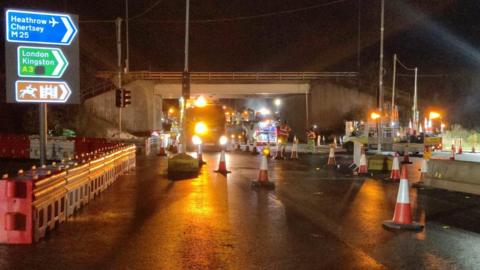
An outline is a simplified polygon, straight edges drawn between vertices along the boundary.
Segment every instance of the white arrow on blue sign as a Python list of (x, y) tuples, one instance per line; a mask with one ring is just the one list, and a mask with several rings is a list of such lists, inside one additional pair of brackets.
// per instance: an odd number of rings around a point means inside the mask
[(77, 30), (70, 16), (66, 14), (27, 11), (17, 10), (6, 10), (6, 29), (7, 41), (11, 42), (32, 43), (63, 45), (69, 45), (72, 41), (76, 34)]

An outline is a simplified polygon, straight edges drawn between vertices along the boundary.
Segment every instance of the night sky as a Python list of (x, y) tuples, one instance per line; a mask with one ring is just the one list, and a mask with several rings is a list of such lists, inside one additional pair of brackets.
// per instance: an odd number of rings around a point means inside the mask
[[(191, 0), (190, 70), (195, 71), (355, 71), (359, 70), (372, 80), (372, 86), (378, 73), (380, 0), (346, 0), (342, 1), (322, 0), (230, 0), (226, 1), (202, 0)], [(426, 89), (421, 97), (429, 97), (433, 94), (444, 100), (457, 95), (457, 100), (462, 100), (462, 93), (446, 85), (457, 85), (458, 74), (467, 76), (463, 97), (469, 99), (471, 94), (476, 94), (476, 84), (472, 82), (472, 74), (477, 74), (480, 63), (480, 24), (477, 19), (480, 12), (480, 1), (430, 0), (386, 0), (385, 29), (385, 85), (390, 86), (392, 54), (397, 53), (403, 63), (409, 66), (419, 66), (420, 76), (419, 87)], [(183, 69), (184, 20), (185, 0), (130, 0), (130, 70), (148, 70), (179, 71)], [(1, 8), (11, 7), (65, 12), (78, 14), (80, 19), (80, 45), (82, 77), (86, 77), (98, 70), (113, 69), (116, 61), (114, 18), (125, 16), (125, 0), (101, 0), (15, 1), (7, 0), (0, 3)], [(2, 12), (2, 32), (0, 40), (0, 74), (4, 71), (3, 51), (4, 28), (4, 16)], [(357, 62), (358, 20), (360, 1), (360, 70)], [(412, 85), (409, 76), (399, 80), (399, 87), (407, 88)], [(400, 69), (400, 73), (411, 74)]]

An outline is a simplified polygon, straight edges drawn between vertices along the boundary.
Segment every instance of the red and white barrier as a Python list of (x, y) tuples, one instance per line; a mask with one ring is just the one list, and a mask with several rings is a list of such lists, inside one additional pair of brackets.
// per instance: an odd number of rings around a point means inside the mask
[(54, 163), (40, 168), (33, 168), (26, 172), (20, 171), (16, 177), (10, 178), (6, 175), (0, 179), (0, 205), (6, 206), (0, 208), (0, 243), (9, 244), (30, 244), (44, 237), (47, 231), (55, 229), (56, 225), (65, 221), (78, 210), (96, 197), (120, 176), (135, 166), (136, 146), (122, 146), (116, 149), (106, 152), (89, 153), (77, 160), (70, 159), (59, 164)]

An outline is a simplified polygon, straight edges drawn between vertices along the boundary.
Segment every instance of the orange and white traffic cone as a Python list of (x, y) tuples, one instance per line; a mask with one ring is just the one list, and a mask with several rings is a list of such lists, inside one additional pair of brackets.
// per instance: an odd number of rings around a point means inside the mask
[(360, 175), (364, 175), (364, 176), (368, 174), (368, 168), (366, 155), (364, 150), (362, 148), (362, 152), (359, 164), (358, 174)]
[(422, 160), (420, 172), (421, 172), (420, 177), (420, 181), (422, 181), (427, 177), (428, 169), (428, 160), (424, 158)]
[(229, 173), (231, 173), (231, 171), (227, 170), (226, 166), (225, 151), (223, 148), (221, 151), (219, 165), (218, 164), (218, 169), (213, 172), (216, 172), (225, 175)]
[(269, 155), (269, 151), (268, 148), (264, 148), (261, 158), (260, 168), (259, 173), (257, 179), (252, 181), (251, 184), (253, 187), (257, 187), (274, 188), (274, 183), (269, 181), (268, 174), (268, 160), (267, 156)]
[(423, 229), (423, 225), (417, 223), (412, 221), (411, 212), (411, 208), (409, 198), (409, 183), (407, 177), (407, 166), (402, 166), (401, 178), (398, 191), (396, 204), (393, 219), (391, 220), (387, 220), (383, 222), (383, 226), (392, 229), (421, 230)]
[(327, 165), (330, 166), (334, 166), (336, 165), (335, 154), (335, 149), (332, 144), (331, 146), (330, 144), (330, 149), (328, 159)]
[(290, 160), (291, 159), (298, 159), (298, 140), (296, 136), (294, 136), (293, 141), (291, 152)]
[(273, 159), (279, 160), (282, 159), (280, 147), (281, 146), (277, 143), (275, 147), (275, 153), (273, 157)]
[(407, 147), (405, 147), (404, 150), (404, 158), (402, 162), (402, 164), (412, 164), (412, 163), (409, 159), (409, 152)]
[(197, 160), (198, 158), (199, 167), (203, 166), (203, 165), (207, 163), (203, 160), (202, 145), (200, 144), (198, 145), (197, 154)]
[(335, 150), (337, 147), (337, 140), (335, 136), (334, 135), (333, 143)]
[(390, 174), (390, 179), (394, 181), (399, 181), (400, 179), (400, 169), (398, 157), (398, 153), (395, 153), (392, 164), (391, 175)]
[(248, 142), (245, 147), (245, 152), (249, 152), (250, 150)]
[(164, 145), (164, 141), (162, 140), (161, 139), (160, 144), (159, 150), (157, 155), (160, 156), (166, 156), (166, 153)]
[(472, 145), (472, 153), (475, 153), (476, 152), (475, 148), (477, 140), (477, 136), (478, 135), (474, 134)]
[(459, 142), (459, 146), (458, 153), (459, 155), (463, 153), (462, 143), (462, 139), (460, 139)]

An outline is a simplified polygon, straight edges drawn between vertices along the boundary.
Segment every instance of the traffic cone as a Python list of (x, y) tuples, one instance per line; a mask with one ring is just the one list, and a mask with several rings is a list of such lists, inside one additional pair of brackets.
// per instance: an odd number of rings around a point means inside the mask
[(458, 153), (459, 155), (463, 153), (462, 144), (462, 139), (460, 139), (459, 142), (459, 146)]
[(321, 146), (321, 136), (320, 134), (317, 138), (317, 147)]
[(474, 135), (472, 145), (472, 153), (475, 153), (476, 152), (475, 148), (477, 139), (477, 135), (475, 133)]
[(401, 180), (400, 181), (396, 204), (393, 219), (384, 221), (382, 226), (392, 229), (420, 230), (423, 229), (424, 226), (412, 221), (411, 212), (411, 208), (409, 200), (409, 183), (407, 177), (407, 166), (402, 166)]
[(241, 147), (240, 142), (238, 142), (236, 147), (236, 151), (241, 151)]
[(278, 143), (277, 143), (275, 147), (275, 155), (274, 153), (273, 159), (279, 160), (282, 159), (281, 154), (280, 147)]
[(390, 174), (390, 179), (394, 181), (399, 181), (400, 179), (400, 169), (398, 157), (398, 153), (395, 153), (392, 164), (391, 175)]
[(203, 166), (203, 165), (207, 163), (203, 160), (202, 147), (201, 149), (201, 144), (198, 145), (197, 158), (199, 163), (199, 167)]
[(362, 155), (361, 155), (358, 173), (360, 175), (367, 175), (368, 173), (368, 168), (366, 155), (363, 149), (362, 150)]
[(161, 142), (158, 154), (156, 155), (161, 156), (166, 156), (166, 153), (165, 148), (162, 140)]
[(257, 187), (274, 188), (274, 183), (269, 181), (268, 176), (268, 160), (267, 155), (268, 157), (269, 152), (268, 148), (264, 148), (261, 158), (261, 161), (259, 173), (257, 179), (252, 181), (251, 184), (253, 187)]
[(421, 171), (420, 177), (420, 181), (422, 181), (426, 178), (428, 171), (428, 163), (427, 159), (423, 158), (425, 159), (422, 159), (421, 167), (420, 171)]
[(455, 140), (452, 140), (452, 144), (451, 149), (452, 157), (451, 155), (450, 160), (455, 160), (456, 148), (455, 144)]
[(412, 162), (410, 162), (409, 157), (409, 153), (407, 148), (405, 146), (404, 151), (404, 158), (402, 162), (402, 164), (412, 164)]
[(229, 173), (231, 173), (231, 171), (228, 171), (226, 167), (225, 155), (225, 151), (223, 148), (221, 151), (219, 165), (218, 164), (218, 169), (213, 172), (216, 172), (225, 175)]
[(256, 145), (254, 145), (252, 151), (252, 155), (258, 155), (259, 153), (257, 149)]
[(335, 136), (334, 139), (333, 143), (335, 150), (337, 147), (337, 140)]
[(335, 154), (335, 150), (333, 146), (334, 145), (330, 145), (330, 149), (329, 154), (327, 165), (332, 166), (336, 165)]
[(250, 151), (249, 146), (249, 144), (247, 143), (245, 148), (245, 152), (249, 152)]
[(296, 136), (294, 136), (293, 141), (291, 152), (290, 160), (291, 159), (298, 159), (298, 140)]

